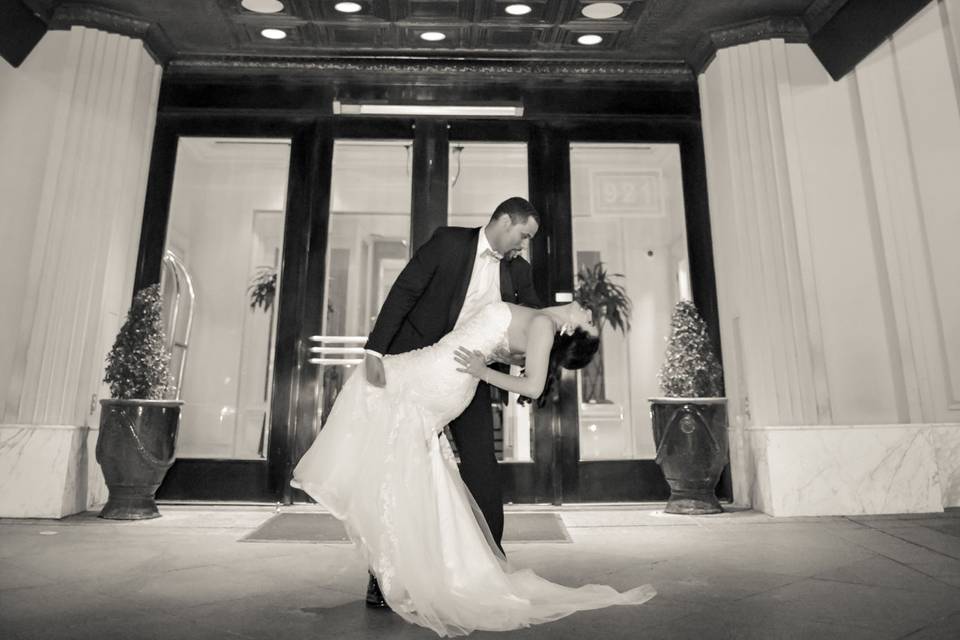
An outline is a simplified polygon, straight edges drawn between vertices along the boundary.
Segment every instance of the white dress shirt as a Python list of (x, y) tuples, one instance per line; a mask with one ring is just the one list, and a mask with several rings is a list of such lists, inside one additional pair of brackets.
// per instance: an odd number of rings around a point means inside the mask
[(460, 313), (453, 329), (456, 329), (486, 305), (501, 299), (500, 288), (500, 260), (503, 256), (493, 250), (486, 236), (485, 228), (480, 228), (477, 249), (469, 284)]

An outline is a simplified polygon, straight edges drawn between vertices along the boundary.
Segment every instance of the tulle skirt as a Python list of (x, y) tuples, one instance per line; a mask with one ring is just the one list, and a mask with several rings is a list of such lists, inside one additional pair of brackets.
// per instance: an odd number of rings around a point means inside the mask
[[(621, 593), (604, 584), (569, 588), (543, 579), (530, 570), (513, 567), (496, 547), (480, 510), (461, 479), (448, 441), (440, 436), (443, 417), (403, 393), (402, 386), (392, 385), (382, 389), (368, 384), (360, 366), (344, 386), (321, 433), (295, 469), (292, 484), (304, 490), (342, 522), (377, 577), (384, 597), (394, 612), (409, 621), (433, 630), (440, 636), (463, 635), (475, 630), (508, 630), (554, 620), (581, 610), (644, 603), (656, 594), (649, 584)], [(398, 380), (395, 365), (387, 368), (388, 380)]]

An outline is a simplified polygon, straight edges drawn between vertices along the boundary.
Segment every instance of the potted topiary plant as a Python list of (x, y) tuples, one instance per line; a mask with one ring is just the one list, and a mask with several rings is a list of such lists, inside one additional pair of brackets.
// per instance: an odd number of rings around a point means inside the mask
[[(573, 298), (583, 307), (591, 310), (601, 339), (604, 327), (608, 324), (614, 329), (626, 333), (630, 328), (631, 302), (623, 286), (612, 281), (612, 278), (623, 278), (623, 274), (608, 274), (601, 261), (593, 265), (581, 267), (577, 275), (577, 285)], [(604, 362), (601, 351), (581, 373), (583, 383), (582, 396), (583, 402), (592, 403), (607, 403), (603, 381)]]
[(100, 428), (96, 448), (96, 458), (102, 469), (109, 492), (108, 500), (99, 515), (103, 518), (129, 520), (156, 518), (160, 516), (154, 496), (167, 471), (174, 461), (181, 401), (165, 399), (172, 389), (168, 368), (170, 355), (166, 348), (161, 316), (161, 300), (159, 286), (155, 284), (139, 291), (108, 355), (104, 381), (109, 384), (112, 398), (101, 400)]
[(728, 457), (727, 424), (722, 369), (716, 356), (705, 325), (693, 302), (682, 299), (674, 308), (665, 360), (658, 376), (665, 398), (650, 398), (656, 457), (671, 491), (665, 512), (682, 514), (709, 514), (723, 511), (715, 495), (715, 489)]

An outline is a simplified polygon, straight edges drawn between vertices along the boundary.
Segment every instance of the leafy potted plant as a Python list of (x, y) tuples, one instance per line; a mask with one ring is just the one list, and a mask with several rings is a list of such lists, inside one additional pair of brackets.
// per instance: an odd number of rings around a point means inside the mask
[(264, 312), (269, 311), (273, 304), (276, 292), (277, 278), (277, 271), (274, 267), (268, 266), (259, 266), (247, 289), (250, 300), (250, 308), (255, 309), (260, 306)]
[(139, 291), (108, 355), (104, 381), (109, 384), (112, 398), (101, 400), (100, 428), (96, 448), (96, 458), (102, 469), (109, 492), (109, 499), (99, 514), (101, 518), (128, 520), (156, 518), (160, 516), (154, 496), (174, 458), (182, 401), (165, 399), (172, 387), (168, 370), (170, 355), (166, 348), (161, 316), (161, 301), (159, 285), (155, 284)]
[[(623, 286), (612, 281), (612, 278), (623, 278), (623, 274), (608, 274), (601, 261), (591, 266), (584, 266), (578, 271), (577, 278), (578, 283), (573, 298), (583, 307), (591, 310), (600, 335), (607, 323), (616, 330), (626, 333), (630, 328), (631, 302)], [(583, 369), (581, 378), (583, 382), (582, 398), (584, 402), (595, 403), (606, 403), (603, 372), (604, 368), (602, 353), (600, 351), (590, 364)]]
[(672, 317), (672, 328), (663, 365), (657, 376), (665, 397), (650, 399), (657, 460), (672, 491), (665, 512), (681, 514), (709, 514), (723, 511), (715, 495), (715, 489), (728, 458), (727, 424), (722, 372), (705, 324), (692, 301), (682, 300), (676, 304)]

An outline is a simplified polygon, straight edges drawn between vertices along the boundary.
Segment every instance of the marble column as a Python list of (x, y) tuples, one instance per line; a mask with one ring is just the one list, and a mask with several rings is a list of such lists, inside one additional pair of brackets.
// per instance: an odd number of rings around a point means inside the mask
[(934, 511), (960, 504), (960, 298), (955, 282), (960, 256), (953, 247), (960, 234), (960, 183), (953, 168), (960, 165), (960, 76), (954, 20), (960, 0), (942, 0), (929, 5), (841, 81), (832, 81), (805, 45), (773, 40), (723, 49), (699, 80), (723, 337), (731, 423), (731, 461), (737, 500), (778, 516)]
[[(97, 400), (102, 391), (103, 360), (130, 301), (161, 71), (138, 40), (77, 26), (67, 32), (49, 32), (38, 46), (52, 48), (62, 59), (59, 75), (50, 79), (56, 86), (41, 188), (35, 209), (21, 214), (35, 216), (32, 236), (11, 240), (29, 244), (29, 259), (21, 276), (25, 279), (19, 324), (7, 332), (16, 340), (0, 426), (0, 467), (6, 471), (0, 486), (0, 516), (61, 516), (84, 509), (103, 498), (102, 480), (91, 449), (97, 425)], [(9, 147), (0, 153), (18, 153)]]
[(731, 458), (736, 502), (762, 507), (765, 499), (746, 431), (753, 424), (813, 423), (830, 419), (829, 397), (826, 389), (817, 293), (811, 269), (812, 256), (807, 234), (803, 232), (805, 204), (797, 175), (791, 105), (780, 89), (786, 65), (785, 43), (772, 40), (722, 50), (700, 80), (705, 148), (721, 317), (730, 417)]

